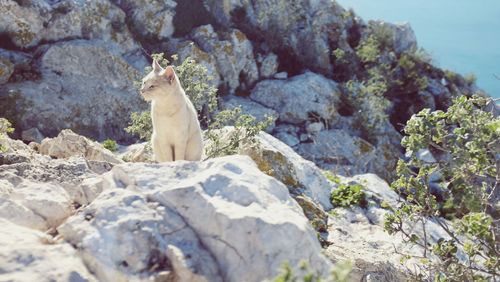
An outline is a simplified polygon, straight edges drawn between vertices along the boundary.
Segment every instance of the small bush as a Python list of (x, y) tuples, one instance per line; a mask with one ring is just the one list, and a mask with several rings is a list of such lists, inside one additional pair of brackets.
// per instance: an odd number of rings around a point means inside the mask
[(117, 150), (117, 142), (113, 140), (109, 139), (107, 139), (103, 144), (104, 148), (105, 148), (111, 151), (112, 152), (116, 152)]
[[(2, 137), (8, 134), (8, 133), (12, 133), (14, 130), (15, 129), (11, 128), (11, 124), (8, 120), (4, 118), (0, 118), (0, 137)], [(2, 144), (0, 142), (0, 149), (1, 151), (5, 151), (6, 149), (6, 147)]]
[(295, 274), (289, 264), (290, 263), (285, 262), (280, 270), (281, 273), (270, 282), (346, 282), (351, 271), (352, 267), (352, 263), (349, 261), (342, 261), (335, 264), (333, 269), (332, 269), (329, 277), (323, 280), (318, 274), (313, 271), (309, 270), (309, 265), (305, 262), (300, 262), (298, 270)]
[(476, 82), (477, 78), (475, 74), (474, 73), (470, 73), (464, 76), (464, 78), (465, 82), (470, 86), (474, 84)]
[[(428, 270), (427, 275), (441, 281), (480, 281), (493, 280), (500, 275), (500, 240), (500, 229), (498, 223), (500, 208), (497, 189), (500, 184), (498, 173), (500, 150), (500, 117), (496, 117), (490, 112), (486, 111), (487, 106), (493, 100), (475, 96), (469, 99), (464, 96), (456, 99), (451, 107), (445, 112), (426, 109), (411, 118), (405, 128), (406, 135), (401, 142), (406, 149), (407, 161), (400, 160), (397, 167), (398, 179), (392, 183), (392, 188), (407, 199), (385, 216), (385, 229), (390, 234), (399, 233), (410, 242), (422, 247), (424, 259), (422, 269)], [(434, 221), (450, 236), (433, 241), (426, 230), (427, 221)], [(417, 157), (417, 152), (423, 149), (432, 150), (437, 158), (436, 162), (426, 162)], [(432, 193), (431, 180), (439, 175), (442, 196)], [(454, 228), (445, 221), (443, 217), (452, 220)], [(416, 234), (415, 228), (421, 229), (420, 236)], [(428, 258), (432, 257), (437, 258), (435, 261)]]
[(341, 183), (340, 177), (335, 177), (329, 172), (325, 172), (325, 176), (330, 180), (334, 182), (339, 185), (338, 189), (331, 192), (330, 199), (331, 203), (336, 207), (349, 207), (355, 205), (357, 205), (365, 209), (368, 203), (366, 198), (366, 194), (364, 191), (365, 187), (358, 183)]

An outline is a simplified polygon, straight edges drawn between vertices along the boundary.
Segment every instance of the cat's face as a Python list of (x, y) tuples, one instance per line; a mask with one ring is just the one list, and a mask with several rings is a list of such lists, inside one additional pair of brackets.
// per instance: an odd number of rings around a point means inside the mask
[(148, 101), (158, 99), (166, 98), (174, 89), (175, 85), (177, 83), (176, 75), (171, 65), (164, 69), (154, 60), (152, 65), (153, 69), (151, 72), (142, 79), (142, 85), (140, 91), (143, 97)]

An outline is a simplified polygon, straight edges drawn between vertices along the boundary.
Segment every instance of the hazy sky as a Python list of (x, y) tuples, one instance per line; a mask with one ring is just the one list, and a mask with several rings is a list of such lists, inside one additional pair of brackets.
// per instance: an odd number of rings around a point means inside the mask
[(478, 77), (477, 85), (494, 97), (500, 98), (500, 80), (494, 78), (493, 73), (500, 77), (500, 0), (481, 0), (477, 1), (467, 0), (335, 0), (345, 8), (352, 7), (358, 15), (366, 21), (370, 19), (381, 19), (391, 22), (398, 22), (409, 21), (416, 34), (419, 46), (427, 50), (433, 57), (435, 64), (443, 68), (447, 68), (463, 75), (472, 72)]

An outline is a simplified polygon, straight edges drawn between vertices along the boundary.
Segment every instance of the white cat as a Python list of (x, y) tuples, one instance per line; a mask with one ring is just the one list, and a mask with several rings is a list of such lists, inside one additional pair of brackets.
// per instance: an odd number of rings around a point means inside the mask
[(156, 161), (161, 162), (167, 162), (179, 160), (199, 161), (201, 159), (203, 147), (202, 134), (196, 111), (193, 105), (186, 95), (173, 68), (169, 66), (163, 69), (155, 59), (152, 64), (153, 70), (142, 79), (141, 95), (148, 101), (152, 101), (151, 106), (151, 114), (153, 127), (152, 142), (153, 151)]

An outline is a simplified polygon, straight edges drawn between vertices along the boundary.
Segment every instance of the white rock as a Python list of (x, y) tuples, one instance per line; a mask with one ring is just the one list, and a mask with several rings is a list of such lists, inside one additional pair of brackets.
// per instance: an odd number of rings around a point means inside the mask
[(239, 150), (243, 154), (249, 155), (256, 163), (262, 171), (268, 171), (274, 177), (287, 185), (292, 192), (297, 195), (302, 193), (320, 204), (324, 210), (328, 210), (332, 208), (329, 198), (332, 187), (323, 174), (314, 163), (306, 160), (296, 153), (287, 145), (270, 135), (262, 132), (258, 136), (259, 144), (252, 146), (244, 146)]
[[(250, 158), (243, 156), (230, 156), (197, 163), (185, 161), (155, 165), (132, 163), (115, 166), (112, 171), (104, 175), (106, 189), (80, 214), (70, 219), (57, 229), (62, 236), (82, 249), (85, 261), (102, 281), (127, 277), (139, 279), (153, 279), (159, 272), (172, 271), (179, 281), (219, 281), (259, 281), (275, 277), (283, 261), (288, 261), (292, 266), (304, 259), (310, 262), (311, 268), (326, 276), (331, 265), (320, 253), (320, 247), (315, 234), (299, 206), (289, 195), (286, 187), (271, 177), (262, 174)], [(159, 268), (151, 268), (151, 257), (159, 261)], [(172, 265), (170, 270), (167, 261)]]
[(281, 72), (274, 74), (273, 78), (277, 79), (284, 80), (288, 78), (288, 73), (286, 72)]
[(77, 134), (68, 129), (64, 129), (57, 137), (44, 139), (40, 145), (40, 153), (46, 155), (56, 158), (65, 158), (76, 155), (84, 155), (87, 160), (105, 162), (116, 164), (122, 163), (124, 162), (114, 155), (97, 142), (91, 141), (85, 137)]
[[(260, 76), (264, 78), (269, 78), (273, 76), (277, 72), (279, 64), (277, 55), (271, 52), (265, 56), (261, 56), (260, 59)], [(285, 79), (287, 78), (286, 76)]]
[(14, 224), (5, 219), (0, 218), (0, 255), (0, 281), (92, 281), (98, 281), (88, 270), (78, 255), (77, 251), (70, 245), (66, 243), (55, 243), (50, 236), (41, 232)]
[(299, 124), (309, 119), (311, 115), (325, 120), (332, 124), (338, 123), (340, 116), (336, 109), (340, 102), (340, 98), (341, 94), (337, 84), (321, 75), (310, 72), (305, 73), (286, 80), (265, 80), (258, 83), (251, 92), (250, 98), (255, 101), (274, 109), (279, 113), (279, 120), (285, 122), (295, 124)]

